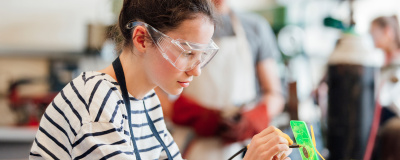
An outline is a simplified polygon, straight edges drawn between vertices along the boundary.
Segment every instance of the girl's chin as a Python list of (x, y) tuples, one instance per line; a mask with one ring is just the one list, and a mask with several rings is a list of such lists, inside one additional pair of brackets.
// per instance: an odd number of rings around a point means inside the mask
[(178, 95), (182, 93), (183, 89), (183, 87), (179, 87), (179, 88), (168, 89), (164, 90), (166, 92), (171, 95)]

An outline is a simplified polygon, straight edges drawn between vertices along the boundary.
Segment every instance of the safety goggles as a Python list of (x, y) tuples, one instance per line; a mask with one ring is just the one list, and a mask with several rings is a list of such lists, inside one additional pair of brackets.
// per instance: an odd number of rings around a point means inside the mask
[(144, 22), (137, 21), (133, 22), (129, 22), (126, 26), (127, 29), (132, 29), (138, 26), (144, 26), (147, 30), (153, 42), (157, 47), (165, 59), (169, 61), (174, 67), (181, 71), (190, 71), (198, 65), (202, 68), (213, 58), (219, 49), (217, 45), (211, 40), (208, 44), (202, 44), (190, 42), (182, 39), (174, 39), (170, 37), (159, 31), (153, 27)]

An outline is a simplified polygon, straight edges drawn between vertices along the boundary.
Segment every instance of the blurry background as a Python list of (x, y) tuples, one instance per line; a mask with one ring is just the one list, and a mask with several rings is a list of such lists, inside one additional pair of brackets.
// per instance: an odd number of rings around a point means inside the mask
[[(0, 0), (0, 159), (27, 159), (29, 152), (41, 115), (54, 96), (70, 81), (82, 71), (99, 70), (110, 64), (115, 58), (114, 44), (108, 39), (107, 34), (111, 26), (115, 23), (122, 0), (75, 0), (63, 1), (41, 0)], [(350, 25), (352, 8), (355, 25), (354, 30), (364, 40), (367, 47), (373, 48), (373, 41), (368, 33), (371, 20), (378, 16), (399, 14), (400, 10), (400, 0), (355, 0), (352, 6), (349, 1), (335, 0), (230, 0), (231, 6), (237, 10), (255, 12), (265, 17), (271, 25), (276, 35), (282, 58), (278, 59), (280, 68), (279, 72), (285, 89), (285, 95), (287, 102), (287, 108), (284, 114), (273, 121), (274, 125), (285, 127), (290, 119), (298, 119), (321, 126), (321, 133), (317, 133), (323, 140), (326, 123), (327, 97), (318, 93), (321, 89), (320, 82), (324, 80), (329, 58), (342, 34), (342, 30), (328, 26), (336, 23), (326, 21), (335, 19), (343, 22), (344, 27)], [(325, 145), (322, 139), (318, 144), (322, 150), (323, 154), (329, 155)]]

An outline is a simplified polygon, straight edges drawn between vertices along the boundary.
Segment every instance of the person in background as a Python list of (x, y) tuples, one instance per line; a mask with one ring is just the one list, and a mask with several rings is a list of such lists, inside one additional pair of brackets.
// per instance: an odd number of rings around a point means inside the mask
[(382, 107), (380, 118), (380, 125), (373, 155), (373, 159), (397, 159), (399, 154), (395, 151), (399, 151), (400, 147), (400, 137), (398, 133), (400, 128), (400, 122), (399, 118), (400, 110), (400, 84), (399, 80), (400, 76), (400, 33), (399, 22), (396, 15), (392, 16), (385, 16), (374, 19), (371, 24), (370, 31), (376, 47), (381, 49), (384, 51), (385, 61), (384, 65), (381, 69), (378, 96), (379, 97), (378, 101)]
[[(179, 125), (174, 127), (173, 134), (185, 158), (196, 160), (197, 159), (227, 159), (248, 143), (248, 139), (257, 133), (268, 127), (270, 120), (282, 112), (284, 105), (284, 101), (277, 66), (274, 58), (279, 54), (273, 33), (268, 23), (263, 17), (250, 13), (236, 12), (230, 8), (225, 0), (212, 0), (222, 17), (217, 25), (213, 38), (220, 48), (219, 52), (202, 72), (202, 76), (195, 78), (177, 99), (170, 104), (165, 96), (161, 96), (165, 101), (161, 104), (172, 105), (166, 115), (171, 115), (173, 123)], [(163, 95), (161, 90), (156, 94)]]
[[(142, 159), (182, 159), (181, 154), (177, 146), (166, 127), (159, 100), (153, 90), (156, 86), (171, 94), (176, 95), (181, 93), (184, 87), (188, 86), (193, 77), (201, 75), (201, 70), (214, 56), (219, 49), (211, 39), (214, 32), (215, 20), (213, 5), (206, 0), (125, 0), (119, 16), (117, 27), (121, 36), (116, 38), (122, 40), (119, 57), (105, 69), (97, 71), (84, 72), (68, 84), (54, 99), (45, 112), (41, 122), (30, 152), (29, 159)], [(283, 159), (291, 152), (286, 139), (280, 136), (274, 127), (268, 127), (254, 136), (244, 159), (248, 160), (265, 159)]]
[(376, 47), (381, 49), (384, 51), (385, 61), (384, 65), (381, 70), (380, 82), (379, 99), (380, 105), (383, 107), (380, 124), (382, 125), (389, 119), (396, 116), (399, 116), (400, 102), (400, 85), (399, 81), (400, 75), (400, 33), (399, 24), (397, 16), (391, 16), (389, 17), (379, 17), (373, 20), (371, 24), (370, 31)]

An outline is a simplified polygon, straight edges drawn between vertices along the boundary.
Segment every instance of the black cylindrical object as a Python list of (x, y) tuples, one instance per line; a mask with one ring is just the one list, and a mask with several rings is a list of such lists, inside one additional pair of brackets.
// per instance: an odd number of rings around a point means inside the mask
[(349, 65), (343, 64), (341, 65), (333, 65), (329, 66), (328, 73), (329, 73), (328, 80), (329, 91), (328, 106), (328, 148), (330, 152), (330, 159), (334, 160), (347, 159), (362, 159), (364, 155), (371, 126), (375, 106), (374, 91), (375, 86), (374, 77), (377, 69), (373, 67), (367, 67), (359, 65)]
[(329, 160), (336, 160), (363, 159), (367, 144), (373, 119), (375, 104), (375, 100), (376, 76), (379, 70), (377, 66), (379, 59), (363, 42), (361, 37), (354, 35), (343, 35), (330, 59), (328, 70), (328, 84), (329, 88), (328, 95), (328, 124), (327, 145), (330, 154)]

